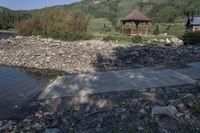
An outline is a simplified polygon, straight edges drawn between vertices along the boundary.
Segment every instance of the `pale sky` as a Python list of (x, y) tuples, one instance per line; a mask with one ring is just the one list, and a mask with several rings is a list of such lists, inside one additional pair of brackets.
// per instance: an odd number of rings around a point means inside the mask
[(81, 0), (0, 0), (0, 6), (3, 6), (13, 10), (25, 10), (36, 9), (52, 6), (56, 5), (60, 5), (72, 3), (80, 1)]

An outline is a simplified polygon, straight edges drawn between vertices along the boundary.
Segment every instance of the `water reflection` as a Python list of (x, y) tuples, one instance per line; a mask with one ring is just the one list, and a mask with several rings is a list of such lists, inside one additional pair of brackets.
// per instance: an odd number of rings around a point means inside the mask
[(0, 30), (0, 39), (6, 39), (10, 37), (15, 37), (16, 35), (16, 33), (14, 32), (1, 32)]
[(17, 112), (18, 113), (17, 111), (21, 109), (21, 107), (34, 100), (39, 93), (40, 93), (42, 89), (53, 77), (35, 74), (34, 73), (30, 73), (13, 68), (7, 67), (0, 67), (0, 119), (4, 119), (5, 118), (14, 116)]

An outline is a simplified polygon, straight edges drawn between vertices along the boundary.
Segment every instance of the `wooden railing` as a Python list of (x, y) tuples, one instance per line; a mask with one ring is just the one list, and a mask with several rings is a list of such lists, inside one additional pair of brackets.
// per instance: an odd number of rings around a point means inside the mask
[(123, 29), (122, 33), (125, 35), (144, 35), (148, 34), (148, 29), (146, 28), (134, 28), (130, 29)]

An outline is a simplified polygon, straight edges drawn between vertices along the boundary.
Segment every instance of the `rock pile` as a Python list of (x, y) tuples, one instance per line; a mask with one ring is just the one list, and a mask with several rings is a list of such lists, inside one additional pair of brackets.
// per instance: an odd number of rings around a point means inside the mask
[[(70, 132), (81, 133), (85, 132), (89, 133), (116, 132), (121, 132), (128, 133), (132, 132), (165, 133), (179, 133), (192, 132), (196, 133), (200, 132), (200, 112), (195, 111), (195, 107), (200, 106), (193, 103), (199, 99), (200, 94), (199, 83), (195, 85), (191, 85), (172, 87), (153, 88), (134, 91), (129, 91), (106, 93), (82, 97), (74, 97), (59, 99), (51, 99), (38, 102), (42, 107), (34, 113), (29, 115), (24, 119), (17, 122), (15, 121), (4, 121), (0, 122), (0, 132), (40, 132), (49, 133)], [(155, 95), (154, 100), (151, 98), (144, 97), (144, 93)]]
[(141, 46), (113, 44), (106, 42), (96, 40), (75, 42), (65, 42), (57, 40), (49, 39), (45, 39), (37, 37), (23, 37), (17, 36), (16, 38), (12, 38), (5, 40), (0, 40), (0, 64), (8, 66), (15, 66), (31, 68), (47, 69), (51, 69), (60, 71), (64, 71), (68, 73), (72, 73), (93, 72), (101, 70), (108, 70), (126, 68), (135, 68), (154, 65), (161, 66), (168, 66), (176, 64), (184, 64), (187, 62), (196, 61), (200, 61), (200, 47), (193, 46), (171, 47), (173, 46), (165, 47)]

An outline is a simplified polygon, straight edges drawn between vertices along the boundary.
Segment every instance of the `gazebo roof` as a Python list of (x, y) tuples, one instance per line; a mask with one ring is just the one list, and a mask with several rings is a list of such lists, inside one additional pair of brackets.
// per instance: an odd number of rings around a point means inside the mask
[(120, 21), (125, 22), (149, 22), (150, 20), (150, 18), (145, 15), (141, 12), (137, 10), (135, 10), (127, 16)]

